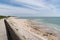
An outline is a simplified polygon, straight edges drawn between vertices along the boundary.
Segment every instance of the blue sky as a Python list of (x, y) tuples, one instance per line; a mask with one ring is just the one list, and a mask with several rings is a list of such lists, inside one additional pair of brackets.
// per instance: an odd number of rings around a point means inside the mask
[(49, 16), (49, 17), (53, 16), (57, 17), (55, 16), (60, 16), (60, 0), (0, 0), (0, 15), (6, 15), (19, 16)]

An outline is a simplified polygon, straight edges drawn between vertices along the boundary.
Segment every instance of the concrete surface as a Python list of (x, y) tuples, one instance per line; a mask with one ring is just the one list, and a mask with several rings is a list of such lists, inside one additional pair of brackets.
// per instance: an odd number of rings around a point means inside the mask
[(7, 38), (6, 27), (5, 29), (4, 19), (0, 20), (0, 40), (9, 40)]

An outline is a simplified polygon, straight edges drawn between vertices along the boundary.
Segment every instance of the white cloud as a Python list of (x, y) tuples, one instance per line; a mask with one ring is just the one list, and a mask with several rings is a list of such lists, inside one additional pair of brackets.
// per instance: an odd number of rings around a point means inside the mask
[(9, 6), (9, 5), (0, 4), (0, 14), (3, 15), (8, 15), (19, 14), (23, 14), (21, 13), (26, 14), (34, 14), (38, 12), (34, 10), (33, 10), (20, 7)]
[[(29, 16), (29, 15), (32, 15), (32, 16), (56, 16), (59, 15), (60, 16), (60, 14), (56, 14), (55, 10), (56, 11), (56, 8), (55, 5), (52, 4), (52, 3), (49, 3), (49, 4), (47, 2), (44, 2), (44, 0), (10, 0), (11, 3), (14, 3), (20, 5), (20, 3), (23, 3), (23, 6), (25, 6), (26, 8), (23, 7), (20, 7), (20, 6), (16, 7), (16, 6), (12, 6), (12, 5), (0, 4), (0, 13), (1, 15), (28, 15)], [(32, 10), (32, 9), (35, 9), (35, 10)], [(31, 9), (29, 9), (30, 7)], [(52, 1), (52, 0), (51, 1)], [(53, 0), (54, 1), (54, 0)], [(25, 4), (24, 4), (25, 3)], [(22, 5), (22, 4), (21, 4)], [(26, 5), (27, 4), (27, 5)], [(28, 8), (27, 7), (28, 7)], [(37, 11), (36, 11), (37, 10)]]
[(43, 0), (13, 0), (18, 3), (22, 2), (30, 5), (34, 5), (38, 7), (47, 8), (49, 9), (54, 8), (54, 5), (50, 4), (46, 4), (48, 3), (41, 1)]

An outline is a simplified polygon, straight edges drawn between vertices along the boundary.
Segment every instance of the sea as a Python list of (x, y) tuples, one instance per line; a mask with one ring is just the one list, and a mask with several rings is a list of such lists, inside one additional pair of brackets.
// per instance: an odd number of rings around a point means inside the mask
[(53, 28), (55, 28), (55, 29), (60, 31), (60, 17), (20, 17), (18, 18), (29, 19), (34, 20), (40, 22), (45, 23), (43, 24), (49, 25)]

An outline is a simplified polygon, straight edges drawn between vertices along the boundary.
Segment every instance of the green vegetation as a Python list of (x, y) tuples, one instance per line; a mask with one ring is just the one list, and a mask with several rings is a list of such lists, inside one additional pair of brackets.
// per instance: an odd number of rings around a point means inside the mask
[(11, 17), (9, 16), (0, 16), (0, 19)]

